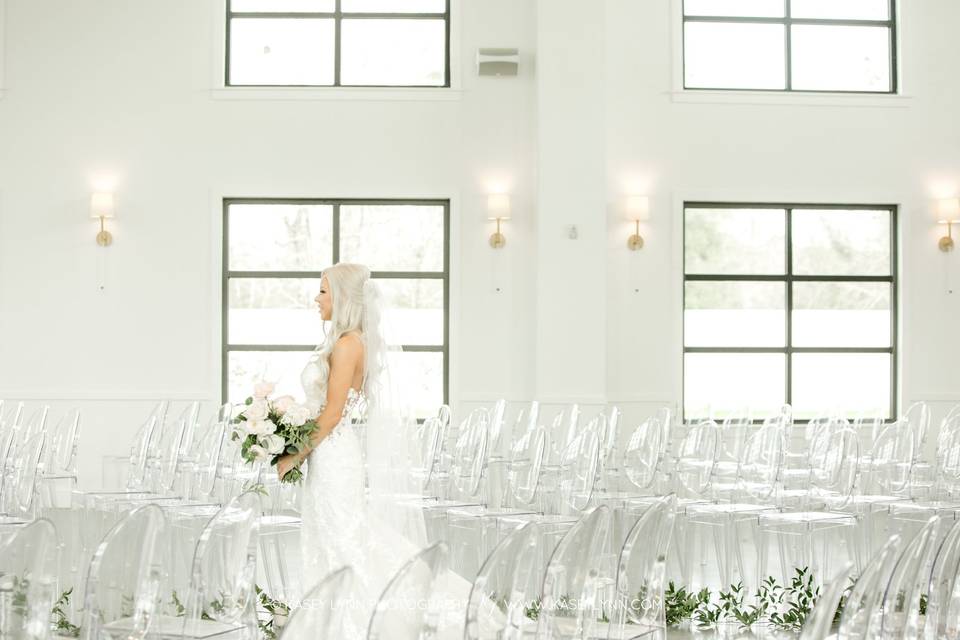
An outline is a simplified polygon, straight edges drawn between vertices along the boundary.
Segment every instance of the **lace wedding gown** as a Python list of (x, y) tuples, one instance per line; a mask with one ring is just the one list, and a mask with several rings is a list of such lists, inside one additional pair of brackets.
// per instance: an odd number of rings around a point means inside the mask
[[(351, 388), (338, 425), (309, 455), (301, 495), (301, 549), (303, 565), (303, 583), (306, 590), (333, 571), (350, 565), (355, 575), (350, 601), (345, 607), (344, 626), (337, 638), (348, 640), (365, 638), (371, 613), (391, 577), (420, 550), (406, 539), (378, 521), (368, 508), (365, 498), (363, 457), (360, 437), (351, 419), (359, 404), (366, 400), (360, 392)], [(319, 413), (325, 401), (323, 371), (312, 359), (302, 372), (301, 379), (308, 407)], [(471, 585), (461, 578), (448, 576), (443, 589), (450, 592), (442, 597), (465, 602)], [(463, 615), (445, 612), (448, 621)], [(462, 627), (458, 634), (451, 629), (450, 637), (462, 637)]]

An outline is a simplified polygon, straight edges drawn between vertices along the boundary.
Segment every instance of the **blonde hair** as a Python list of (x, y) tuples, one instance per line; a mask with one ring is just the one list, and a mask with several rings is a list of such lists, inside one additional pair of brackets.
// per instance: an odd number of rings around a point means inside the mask
[(324, 328), (325, 333), (324, 340), (317, 348), (317, 363), (322, 373), (321, 377), (324, 395), (329, 373), (329, 358), (338, 340), (344, 335), (350, 333), (360, 333), (365, 345), (366, 329), (364, 325), (365, 309), (364, 287), (370, 278), (370, 270), (365, 265), (350, 263), (339, 263), (321, 272), (326, 277), (332, 303), (332, 311), (329, 326), (325, 323)]

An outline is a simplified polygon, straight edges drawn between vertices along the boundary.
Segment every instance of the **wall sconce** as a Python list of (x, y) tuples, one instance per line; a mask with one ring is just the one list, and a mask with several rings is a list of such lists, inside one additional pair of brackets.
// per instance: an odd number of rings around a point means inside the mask
[(946, 252), (951, 252), (954, 248), (954, 241), (952, 237), (952, 224), (960, 222), (960, 198), (949, 198), (938, 201), (938, 213), (939, 217), (938, 224), (947, 224), (947, 235), (940, 238), (938, 245), (941, 251)]
[(114, 194), (107, 192), (94, 192), (91, 198), (91, 217), (100, 220), (100, 230), (96, 237), (96, 241), (98, 245), (104, 247), (109, 246), (112, 242), (112, 234), (104, 228), (104, 220), (110, 218), (114, 218)]
[(635, 223), (635, 232), (627, 239), (627, 246), (630, 250), (635, 251), (644, 247), (644, 240), (639, 231), (639, 225), (642, 220), (648, 219), (649, 215), (649, 198), (646, 196), (627, 196), (625, 204), (627, 218)]
[(489, 194), (487, 201), (487, 206), (488, 220), (495, 220), (497, 224), (496, 232), (490, 236), (489, 241), (490, 246), (495, 249), (500, 249), (505, 245), (506, 241), (504, 236), (501, 231), (501, 221), (511, 219), (510, 197), (506, 194)]

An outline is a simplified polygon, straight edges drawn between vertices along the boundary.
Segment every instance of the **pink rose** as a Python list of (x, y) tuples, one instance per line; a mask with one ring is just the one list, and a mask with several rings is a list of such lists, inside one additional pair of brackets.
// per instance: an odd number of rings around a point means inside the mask
[(278, 413), (283, 414), (293, 405), (295, 404), (295, 399), (289, 395), (281, 396), (272, 401), (272, 406)]
[(274, 383), (266, 382), (261, 382), (256, 384), (254, 388), (254, 394), (253, 394), (255, 398), (266, 398), (274, 391), (275, 387)]

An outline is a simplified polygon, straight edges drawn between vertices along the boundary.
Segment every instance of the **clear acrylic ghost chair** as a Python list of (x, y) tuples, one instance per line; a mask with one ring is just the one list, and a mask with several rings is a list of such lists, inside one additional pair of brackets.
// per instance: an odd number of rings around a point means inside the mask
[(48, 422), (50, 407), (45, 404), (32, 412), (29, 418), (24, 421), (21, 427), (21, 440), (26, 439), (40, 432), (44, 432), (48, 426)]
[(894, 535), (890, 537), (866, 565), (863, 571), (858, 577), (845, 601), (837, 632), (837, 640), (864, 640), (876, 638), (880, 628), (881, 606), (886, 590), (899, 557), (899, 552), (902, 544), (899, 536)]
[(418, 606), (418, 603), (429, 602), (441, 575), (446, 572), (448, 552), (445, 543), (439, 542), (421, 551), (403, 566), (387, 585), (376, 604), (368, 626), (367, 640), (428, 640), (436, 636), (439, 619), (438, 612), (428, 607)]
[(159, 443), (166, 424), (169, 407), (169, 401), (160, 401), (154, 406), (149, 417), (141, 426), (135, 434), (131, 449), (126, 491), (146, 491), (150, 490), (148, 471), (150, 467), (159, 456)]
[(486, 457), (489, 434), (485, 410), (476, 411), (462, 424), (453, 453), (450, 471), (452, 482), (451, 488), (455, 497), (447, 499), (438, 499), (430, 497), (413, 498), (413, 505), (422, 509), (426, 523), (428, 539), (432, 541), (448, 540), (447, 523), (447, 511), (452, 508), (463, 507), (484, 507), (482, 489), (486, 463)]
[[(179, 454), (183, 433), (186, 427), (185, 421), (181, 419), (166, 427), (167, 435), (161, 440), (164, 446), (162, 457), (155, 459), (152, 468), (147, 469), (150, 490), (134, 492), (108, 492), (85, 494), (84, 501), (88, 512), (97, 512), (102, 520), (101, 529), (111, 526), (121, 515), (137, 505), (146, 502), (158, 502), (163, 506), (180, 504), (185, 501), (185, 497), (175, 492), (179, 471)], [(180, 486), (185, 491), (188, 487)]]
[(257, 542), (260, 511), (259, 496), (248, 491), (232, 500), (221, 508), (202, 530), (196, 543), (192, 562), (190, 584), (184, 603), (185, 607), (184, 617), (165, 616), (161, 618), (161, 630), (181, 638), (243, 638), (249, 640), (257, 638), (256, 596), (255, 585), (257, 558)]
[[(183, 421), (184, 425), (184, 432), (181, 439), (181, 446), (179, 452), (179, 458), (182, 462), (189, 459), (193, 450), (193, 446), (197, 432), (202, 429), (200, 422), (200, 401), (192, 401), (184, 408), (176, 421), (178, 422)], [(218, 413), (222, 413), (225, 410), (230, 411), (230, 405), (227, 404), (218, 409)]]
[[(562, 515), (556, 513), (557, 489), (548, 493), (543, 490), (543, 463), (549, 450), (547, 430), (539, 426), (535, 431), (529, 433), (515, 443), (510, 472), (511, 503), (516, 511), (512, 514), (502, 514), (496, 517), (496, 537), (501, 540), (518, 527), (531, 522), (537, 523), (542, 548), (548, 551), (552, 550), (574, 525), (578, 522), (580, 517), (578, 513)], [(541, 564), (545, 567), (546, 557)]]
[[(614, 508), (623, 505), (626, 500), (634, 497), (655, 495), (657, 489), (663, 449), (662, 439), (663, 431), (661, 421), (656, 417), (650, 417), (642, 422), (633, 432), (624, 448), (618, 468), (620, 472), (617, 484), (622, 490), (598, 492), (593, 499), (597, 502), (603, 502)], [(605, 487), (614, 483), (606, 482)]]
[(80, 627), (82, 640), (141, 640), (152, 637), (159, 612), (161, 594), (160, 589), (163, 577), (161, 539), (167, 527), (162, 510), (155, 505), (145, 505), (128, 514), (110, 530), (96, 548), (86, 573), (86, 580), (82, 594), (83, 616)]
[(409, 437), (408, 450), (410, 454), (411, 473), (414, 479), (414, 485), (426, 496), (431, 497), (430, 490), (434, 480), (434, 475), (439, 468), (439, 461), (441, 446), (440, 420), (435, 417), (428, 417), (411, 428), (408, 433)]
[(937, 531), (941, 524), (940, 520), (934, 516), (927, 524), (906, 546), (898, 559), (885, 590), (880, 609), (881, 613), (878, 637), (892, 639), (919, 637), (922, 623), (921, 608), (926, 605), (920, 600), (926, 596), (929, 585), (929, 572), (936, 549)]
[(43, 471), (43, 456), (46, 440), (46, 434), (40, 430), (21, 441), (9, 462), (0, 502), (0, 528), (24, 524), (37, 517), (39, 510), (39, 501), (37, 497), (38, 481)]
[(676, 500), (673, 495), (657, 499), (636, 522), (627, 534), (619, 553), (616, 573), (615, 592), (604, 600), (611, 603), (611, 612), (606, 612), (610, 622), (607, 638), (614, 639), (650, 636), (666, 637), (664, 594), (666, 561), (672, 537), (676, 512)]
[(745, 409), (732, 413), (725, 417), (719, 425), (719, 434), (720, 434), (718, 455), (714, 473), (716, 477), (725, 478), (735, 478), (740, 458), (752, 424), (749, 410)]
[(951, 502), (960, 500), (960, 414), (955, 414), (942, 421), (941, 428), (938, 438), (935, 483), (933, 494), (936, 501)]
[(191, 500), (209, 503), (224, 503), (234, 496), (225, 494), (221, 491), (222, 483), (218, 486), (218, 472), (221, 468), (221, 455), (225, 452), (224, 443), (230, 432), (229, 417), (223, 418), (221, 412), (196, 438), (195, 451), (188, 462), (181, 466), (179, 485), (175, 492)]
[(484, 562), (473, 582), (467, 601), (464, 629), (464, 640), (520, 640), (532, 632), (532, 622), (526, 614), (530, 606), (538, 596), (544, 568), (539, 562), (541, 548), (537, 525), (531, 522), (522, 525), (514, 530), (498, 544)]
[(51, 638), (50, 625), (51, 612), (56, 598), (57, 581), (56, 577), (57, 533), (53, 523), (45, 519), (39, 519), (20, 528), (15, 534), (0, 545), (0, 638), (8, 638), (28, 640), (44, 640)]
[(70, 507), (72, 492), (76, 489), (78, 477), (77, 470), (77, 460), (80, 432), (80, 410), (73, 410), (62, 416), (55, 426), (49, 429), (43, 463), (43, 471), (39, 481), (40, 502), (43, 508), (54, 508), (58, 509)]
[(780, 512), (766, 512), (758, 514), (758, 581), (771, 575), (766, 564), (772, 547), (779, 560), (779, 583), (788, 584), (797, 568), (808, 568), (814, 576), (825, 576), (835, 571), (835, 563), (849, 561), (857, 567), (862, 566), (857, 532), (858, 520), (853, 514), (822, 509), (826, 498), (838, 505), (849, 499), (853, 491), (859, 457), (858, 434), (848, 427), (845, 420), (831, 419), (819, 428), (810, 443), (806, 489), (785, 490), (784, 502), (794, 508)]
[(829, 510), (853, 513), (861, 523), (859, 529), (862, 535), (861, 548), (865, 550), (865, 557), (875, 552), (879, 541), (886, 538), (885, 532), (891, 503), (903, 501), (910, 482), (912, 467), (914, 463), (915, 435), (909, 421), (898, 420), (885, 426), (878, 436), (870, 453), (861, 457), (856, 487), (852, 496), (840, 505), (828, 499), (826, 505)]
[(925, 640), (960, 640), (960, 584), (958, 580), (960, 576), (960, 522), (954, 522), (939, 546), (931, 568), (925, 620), (921, 637)]
[(904, 413), (902, 419), (907, 421), (915, 435), (916, 443), (914, 451), (914, 463), (911, 469), (908, 491), (910, 497), (914, 498), (929, 499), (934, 482), (934, 466), (927, 458), (926, 448), (927, 440), (930, 430), (931, 414), (930, 409), (926, 402), (920, 402), (911, 404)]
[(436, 419), (438, 420), (439, 438), (439, 448), (437, 454), (437, 465), (434, 471), (434, 488), (431, 492), (432, 495), (442, 498), (446, 496), (442, 489), (449, 484), (448, 477), (451, 448), (448, 444), (448, 439), (450, 432), (451, 411), (449, 405), (441, 405), (437, 412)]
[(603, 554), (607, 550), (610, 515), (609, 509), (603, 504), (588, 511), (567, 533), (553, 551), (544, 575), (538, 619), (537, 640), (556, 640), (578, 638), (594, 638), (600, 636), (601, 600), (606, 584), (613, 578), (603, 574)]
[(488, 427), (489, 431), (485, 471), (483, 503), (495, 507), (502, 506), (502, 501), (506, 492), (506, 477), (508, 462), (508, 453), (505, 449), (509, 436), (504, 428), (505, 420), (506, 400), (498, 399), (488, 412)]
[(32, 441), (37, 434), (45, 433), (46, 423), (49, 407), (43, 406), (32, 413), (29, 419), (24, 422), (15, 422), (8, 431), (7, 437), (0, 445), (0, 490), (0, 514), (9, 506), (3, 504), (2, 498), (4, 494), (10, 495), (9, 486), (5, 491), (5, 486), (12, 482), (19, 466), (23, 465), (23, 460), (20, 455), (25, 442)]
[(842, 565), (838, 571), (831, 577), (828, 584), (824, 585), (814, 607), (812, 612), (804, 622), (799, 640), (823, 640), (830, 636), (837, 610), (844, 594), (850, 585), (849, 581), (853, 568), (853, 563), (848, 562)]
[(581, 411), (579, 405), (574, 403), (557, 413), (553, 419), (548, 435), (548, 441), (551, 447), (548, 451), (547, 462), (548, 467), (559, 463), (561, 457), (569, 444), (576, 435), (578, 431)]
[[(733, 481), (711, 480), (709, 490), (715, 501), (711, 503), (695, 503), (687, 505), (682, 516), (695, 551), (699, 551), (700, 559), (699, 585), (712, 584), (724, 589), (739, 582), (750, 585), (755, 574), (745, 561), (755, 557), (743, 553), (744, 548), (754, 548), (757, 538), (757, 518), (762, 512), (775, 510), (774, 501), (779, 487), (784, 447), (783, 423), (778, 419), (763, 426), (748, 438), (741, 455), (737, 476)], [(714, 549), (713, 556), (706, 550), (711, 543)], [(715, 567), (718, 574), (712, 574)], [(693, 569), (689, 563), (687, 569)]]
[(216, 449), (219, 458), (220, 443), (215, 441), (217, 432), (222, 434), (228, 431), (233, 407), (228, 403), (222, 404), (203, 426), (200, 422), (199, 402), (188, 405), (188, 410), (195, 405), (199, 409), (186, 419), (178, 460), (178, 470), (173, 493), (191, 499), (196, 497), (199, 493), (195, 488), (196, 476), (201, 473), (201, 467), (209, 468), (210, 457), (210, 448)]
[(300, 606), (293, 611), (279, 636), (280, 639), (299, 640), (306, 638), (336, 638), (342, 629), (344, 613), (349, 605), (355, 576), (351, 567), (342, 567), (327, 576), (309, 590), (300, 602)]
[(503, 507), (484, 505), (454, 507), (447, 510), (445, 528), (451, 553), (452, 567), (461, 574), (468, 576), (475, 575), (484, 559), (492, 552), (494, 544), (500, 538), (498, 524), (499, 519), (535, 515), (538, 511), (535, 506), (540, 473), (546, 445), (545, 431), (541, 428), (532, 433), (525, 434), (513, 448), (507, 474), (508, 486), (514, 499), (510, 502), (519, 506)]
[(603, 423), (603, 430), (600, 435), (600, 459), (598, 472), (597, 485), (598, 492), (605, 493), (613, 493), (620, 490), (619, 479), (621, 472), (620, 461), (617, 453), (619, 449), (620, 429), (622, 414), (619, 408), (612, 405)]
[(561, 460), (558, 488), (559, 500), (559, 509), (554, 512), (560, 515), (576, 515), (582, 513), (592, 502), (599, 465), (599, 429), (588, 427), (575, 437), (567, 448)]

